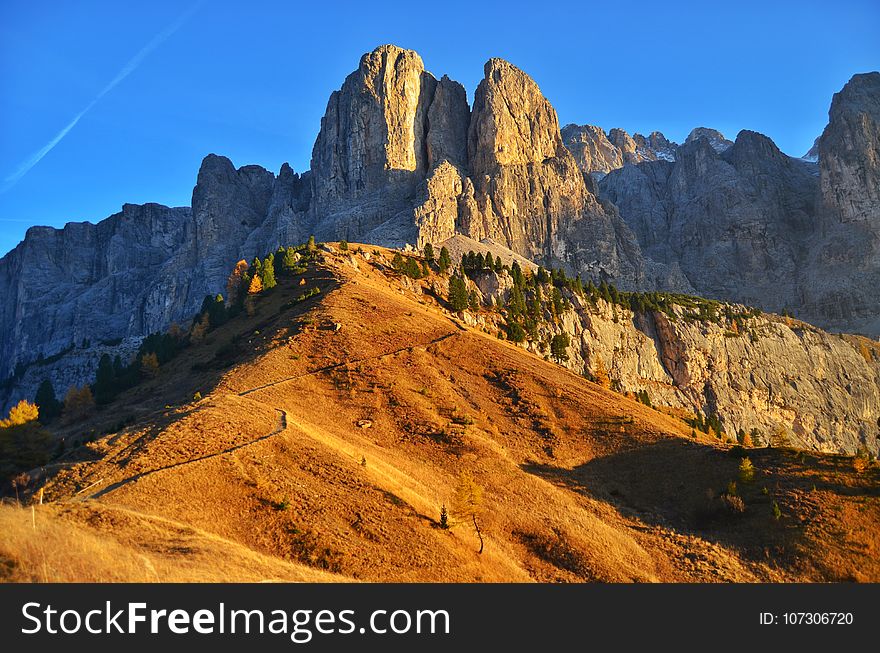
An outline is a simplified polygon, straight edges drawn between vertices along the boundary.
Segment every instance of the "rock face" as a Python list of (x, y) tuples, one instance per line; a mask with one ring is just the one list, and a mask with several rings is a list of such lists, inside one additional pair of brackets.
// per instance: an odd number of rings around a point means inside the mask
[(685, 143), (691, 143), (701, 139), (707, 140), (709, 144), (716, 152), (721, 153), (733, 145), (733, 142), (725, 138), (723, 134), (717, 130), (704, 127), (699, 127), (692, 130), (686, 139)]
[[(717, 321), (701, 321), (683, 317), (687, 309), (676, 305), (672, 315), (657, 311), (634, 311), (600, 300), (594, 306), (579, 295), (562, 290), (572, 306), (554, 322), (548, 314), (538, 327), (538, 338), (526, 346), (537, 355), (545, 354), (540, 345), (563, 331), (570, 336), (569, 359), (564, 364), (577, 373), (595, 374), (600, 365), (606, 370), (613, 385), (623, 392), (647, 392), (654, 405), (719, 416), (729, 437), (756, 429), (764, 443), (782, 434), (794, 446), (820, 451), (855, 453), (861, 446), (880, 453), (880, 345), (866, 338), (834, 336), (797, 320), (765, 314), (748, 317), (737, 324), (721, 312)], [(483, 272), (474, 279), (486, 304), (505, 299), (513, 283), (507, 273)], [(730, 305), (733, 315), (744, 313), (744, 306)]]
[(854, 76), (833, 99), (829, 115), (829, 123), (817, 143), (823, 200), (831, 213), (831, 217), (845, 223), (880, 222), (880, 131), (880, 73), (875, 72)]
[(600, 300), (598, 310), (573, 298), (574, 310), (567, 314), (560, 327), (570, 333), (576, 354), (568, 364), (576, 370), (595, 372), (599, 358), (622, 391), (647, 391), (655, 404), (721, 415), (728, 435), (757, 428), (764, 442), (782, 432), (793, 445), (818, 451), (855, 453), (862, 446), (877, 454), (880, 448), (880, 360), (871, 341), (845, 340), (805, 324), (768, 315), (748, 319), (748, 333), (733, 333), (730, 323), (695, 322), (656, 312), (634, 314), (618, 306), (613, 310)]
[(564, 144), (572, 153), (578, 165), (583, 172), (592, 174), (599, 179), (612, 170), (618, 169), (627, 164), (637, 164), (642, 162), (659, 160), (674, 161), (677, 145), (669, 140), (660, 132), (654, 131), (647, 137), (637, 133), (631, 137), (625, 130), (614, 128), (607, 134), (599, 127), (591, 125), (582, 125), (568, 124), (561, 131)]
[(600, 181), (600, 196), (616, 205), (648, 258), (669, 265), (677, 264), (698, 293), (718, 298), (735, 300), (777, 311), (788, 310), (825, 328), (854, 330), (874, 336), (880, 332), (880, 221), (880, 73), (856, 75), (833, 100), (828, 126), (816, 145), (817, 164), (783, 155), (767, 136), (743, 130), (732, 145), (717, 131), (696, 128), (676, 153), (675, 163), (647, 162), (614, 171)]
[(716, 298), (731, 298), (771, 310), (789, 308), (798, 295), (797, 268), (802, 247), (814, 227), (817, 180), (809, 164), (784, 156), (768, 138), (754, 132), (741, 131), (735, 144), (719, 154), (707, 139), (699, 138), (678, 148), (676, 162), (656, 161), (614, 171), (599, 183), (604, 197), (617, 205), (647, 255), (666, 264), (677, 263), (697, 292)]

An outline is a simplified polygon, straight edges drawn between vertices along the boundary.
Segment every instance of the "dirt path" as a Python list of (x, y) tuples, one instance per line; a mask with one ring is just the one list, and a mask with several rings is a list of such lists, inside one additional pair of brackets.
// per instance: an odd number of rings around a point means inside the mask
[(270, 432), (255, 439), (220, 451), (151, 470), (145, 471), (112, 484), (86, 497), (90, 499), (96, 499), (123, 486), (159, 472), (166, 471), (231, 453), (278, 435), (287, 429), (287, 414), (285, 410), (278, 408), (274, 408), (278, 413), (276, 427)]
[[(457, 332), (451, 332), (427, 342), (404, 347), (391, 351), (367, 357), (346, 360), (341, 362), (325, 366), (303, 373), (286, 377), (236, 393), (240, 396), (246, 396), (255, 392), (285, 383), (294, 381), (321, 373), (329, 371), (348, 365), (373, 360), (377, 360), (404, 352), (427, 347), (444, 341), (459, 334), (458, 330)], [(465, 330), (462, 326), (458, 329)]]

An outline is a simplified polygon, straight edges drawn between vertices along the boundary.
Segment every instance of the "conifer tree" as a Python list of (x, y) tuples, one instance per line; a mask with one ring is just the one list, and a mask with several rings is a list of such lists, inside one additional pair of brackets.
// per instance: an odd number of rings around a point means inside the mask
[(611, 389), (611, 382), (606, 368), (601, 356), (597, 354), (596, 357), (596, 362), (594, 376), (598, 384), (607, 389)]
[(477, 520), (482, 511), (482, 489), (475, 481), (471, 474), (464, 472), (460, 475), (454, 493), (452, 507), (453, 515), (461, 522), (471, 522), (480, 541), (479, 555), (483, 552), (484, 546), (483, 538)]
[(50, 434), (43, 429), (39, 421), (39, 407), (23, 399), (10, 409), (7, 418), (0, 420), (0, 481), (8, 480), (18, 472), (43, 465), (49, 460), (52, 442)]
[(263, 290), (268, 290), (276, 286), (274, 259), (274, 255), (270, 253), (263, 265), (260, 277)]
[(61, 403), (57, 400), (51, 380), (47, 378), (40, 385), (37, 391), (34, 402), (37, 406), (39, 410), (39, 415), (44, 422), (50, 422), (60, 415), (61, 409)]
[(94, 409), (95, 404), (93, 395), (90, 387), (86, 385), (81, 387), (71, 386), (66, 393), (64, 401), (63, 415), (67, 421), (77, 421), (89, 416)]
[(487, 252), (485, 256), (484, 265), (486, 269), (493, 270), (494, 268), (494, 260), (492, 256), (491, 252)]
[(255, 295), (260, 293), (263, 289), (261, 278), (260, 276), (255, 274), (251, 280), (248, 289), (248, 295)]
[(222, 325), (227, 320), (227, 312), (225, 302), (223, 297), (221, 294), (217, 294), (209, 305), (207, 314), (209, 321), (210, 328), (216, 328)]
[(451, 265), (451, 259), (448, 251), (446, 247), (442, 245), (439, 258), (439, 268), (441, 273), (445, 273)]
[(560, 334), (554, 335), (551, 341), (551, 355), (557, 363), (561, 363), (570, 359), (567, 350), (570, 345), (570, 339), (567, 333), (564, 332)]
[(433, 247), (430, 242), (425, 244), (423, 251), (424, 258), (429, 262), (433, 262), (435, 257)]
[(114, 368), (110, 356), (104, 353), (100, 358), (96, 374), (96, 378), (94, 388), (94, 394), (96, 402), (100, 404), (105, 404), (111, 401), (115, 397), (117, 390), (116, 377)]
[(298, 256), (295, 250), (292, 246), (288, 246), (284, 252), (282, 267), (285, 273), (290, 274), (296, 266)]
[(468, 293), (466, 284), (463, 278), (456, 274), (451, 277), (449, 284), (449, 300), (452, 310), (456, 312), (460, 312), (464, 310), (468, 307)]
[(235, 304), (241, 299), (244, 293), (242, 291), (243, 278), (248, 269), (248, 263), (244, 260), (240, 260), (236, 264), (227, 281), (226, 290), (226, 294), (230, 304)]

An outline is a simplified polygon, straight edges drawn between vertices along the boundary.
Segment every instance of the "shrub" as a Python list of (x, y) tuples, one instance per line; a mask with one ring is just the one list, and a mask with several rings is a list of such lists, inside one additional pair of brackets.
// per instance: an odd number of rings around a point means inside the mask
[(777, 502), (773, 501), (771, 506), (773, 518), (778, 522), (782, 516), (782, 512)]
[(744, 483), (749, 483), (753, 481), (755, 476), (755, 469), (751, 461), (747, 456), (741, 460), (739, 467), (739, 480)]
[(349, 247), (348, 243), (346, 240), (343, 240), (339, 241), (339, 249), (342, 251), (348, 251)]
[(724, 494), (721, 498), (724, 506), (731, 514), (741, 514), (745, 512), (745, 504), (741, 497), (734, 494)]
[(869, 468), (871, 460), (870, 459), (870, 455), (866, 448), (861, 447), (853, 459), (852, 463), (854, 471), (860, 474), (864, 472)]

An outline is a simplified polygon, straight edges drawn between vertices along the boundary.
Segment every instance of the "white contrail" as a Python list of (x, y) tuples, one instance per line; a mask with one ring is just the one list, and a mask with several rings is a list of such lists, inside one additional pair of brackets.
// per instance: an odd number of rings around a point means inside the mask
[(106, 95), (136, 69), (148, 55), (178, 30), (198, 9), (205, 0), (200, 0), (167, 27), (156, 35), (152, 40), (130, 59), (117, 75), (106, 85), (86, 107), (82, 110), (50, 141), (20, 164), (13, 173), (4, 179), (0, 193), (5, 192), (14, 185), (59, 143), (76, 125), (83, 116), (87, 113)]

